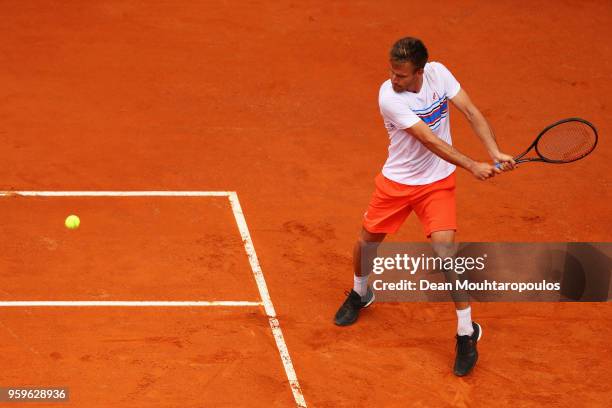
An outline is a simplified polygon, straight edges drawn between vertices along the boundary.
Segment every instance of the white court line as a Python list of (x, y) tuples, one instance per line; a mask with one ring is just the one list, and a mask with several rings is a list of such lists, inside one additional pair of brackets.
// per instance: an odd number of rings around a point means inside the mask
[[(24, 196), (29, 197), (212, 197), (228, 197), (235, 217), (258, 288), (262, 302), (256, 305), (263, 304), (287, 377), (297, 406), (301, 408), (306, 408), (307, 406), (292, 363), (285, 340), (270, 297), (265, 279), (255, 251), (245, 218), (236, 193), (232, 191), (0, 191), (0, 197)], [(15, 303), (13, 302), (0, 302), (0, 304), (5, 303)]]
[(0, 301), (0, 307), (213, 307), (217, 306), (224, 307), (236, 307), (259, 306), (263, 305), (263, 302), (240, 301)]
[(0, 196), (52, 197), (208, 197), (212, 196), (221, 197), (228, 197), (233, 193), (228, 191), (0, 191)]
[(243, 212), (240, 205), (236, 192), (230, 192), (229, 199), (249, 260), (269, 322), (292, 391), (296, 403), (298, 407), (306, 407), (306, 403), (293, 366), (283, 334), (272, 303), (262, 269), (259, 263)]

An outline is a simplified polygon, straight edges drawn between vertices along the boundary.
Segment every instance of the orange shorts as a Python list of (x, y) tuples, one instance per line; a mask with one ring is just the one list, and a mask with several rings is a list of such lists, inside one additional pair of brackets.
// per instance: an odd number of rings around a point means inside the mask
[(375, 178), (376, 187), (364, 217), (363, 228), (372, 233), (395, 233), (414, 209), (423, 226), (426, 236), (430, 237), (432, 232), (448, 230), (456, 230), (455, 173), (443, 179), (427, 185), (405, 185), (388, 179), (380, 173)]

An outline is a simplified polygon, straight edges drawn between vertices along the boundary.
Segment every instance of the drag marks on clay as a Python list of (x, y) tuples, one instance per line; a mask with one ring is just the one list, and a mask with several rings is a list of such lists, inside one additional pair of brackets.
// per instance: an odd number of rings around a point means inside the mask
[(34, 348), (28, 344), (27, 344), (25, 340), (15, 333), (11, 328), (7, 326), (0, 320), (0, 326), (21, 346), (19, 347), (25, 348), (30, 352), (35, 355), (40, 355), (40, 353)]
[(546, 218), (542, 216), (538, 215), (524, 215), (526, 216), (521, 216), (520, 218), (527, 223), (532, 224), (539, 224), (545, 222)]
[(144, 343), (161, 344), (168, 344), (180, 348), (184, 348), (183, 342), (180, 338), (176, 337), (168, 337), (159, 336), (155, 337), (134, 338), (118, 339), (109, 339), (103, 340), (103, 342), (110, 343), (127, 343), (140, 342)]
[(331, 224), (327, 223), (320, 223), (314, 226), (310, 226), (295, 220), (284, 222), (281, 228), (283, 232), (293, 235), (297, 235), (301, 237), (310, 239), (316, 242), (321, 243), (334, 239), (337, 239), (335, 232), (335, 230)]
[[(344, 253), (337, 252), (334, 248), (337, 237), (335, 229), (333, 225), (327, 222), (320, 222), (312, 224), (308, 224), (294, 220), (283, 222), (281, 230), (284, 236), (282, 257), (291, 263), (303, 265), (312, 265), (314, 261), (316, 267), (325, 269), (332, 268), (349, 268), (352, 264), (352, 260), (350, 248)], [(314, 255), (311, 247), (314, 242), (318, 250)]]
[(57, 352), (53, 352), (49, 354), (49, 357), (54, 360), (59, 360), (63, 359), (63, 357), (61, 353)]

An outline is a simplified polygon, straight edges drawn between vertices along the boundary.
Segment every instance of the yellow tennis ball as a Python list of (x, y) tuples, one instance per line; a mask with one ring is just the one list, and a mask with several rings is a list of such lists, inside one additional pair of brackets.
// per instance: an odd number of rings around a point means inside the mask
[(70, 215), (66, 218), (65, 222), (65, 226), (69, 229), (74, 229), (78, 228), (80, 224), (80, 220), (78, 216), (74, 215)]

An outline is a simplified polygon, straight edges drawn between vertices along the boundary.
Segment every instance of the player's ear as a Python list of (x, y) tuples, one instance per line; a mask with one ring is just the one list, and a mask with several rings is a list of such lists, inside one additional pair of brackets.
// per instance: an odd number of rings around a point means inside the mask
[(419, 75), (423, 75), (424, 73), (424, 68), (419, 68), (421, 69), (418, 69), (415, 73)]

